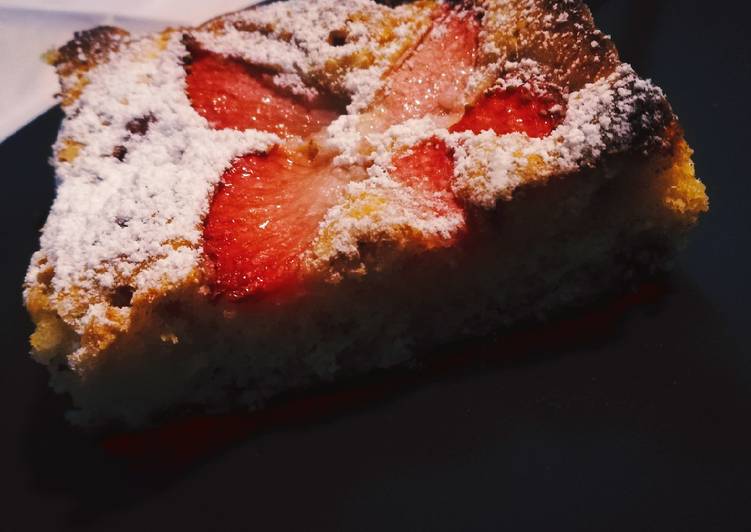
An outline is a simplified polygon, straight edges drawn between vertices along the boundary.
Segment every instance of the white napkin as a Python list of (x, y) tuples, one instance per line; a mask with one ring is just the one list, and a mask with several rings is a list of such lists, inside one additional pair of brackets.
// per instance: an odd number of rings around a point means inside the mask
[(104, 24), (115, 25), (136, 33), (160, 30), (170, 24), (194, 25), (217, 15), (256, 3), (260, 0), (153, 0), (134, 0), (122, 1), (98, 0), (0, 0), (0, 71), (2, 75), (0, 86), (0, 142), (55, 104), (54, 95), (59, 89), (53, 69), (41, 60), (42, 54), (51, 48), (60, 46), (72, 38), (73, 32)]

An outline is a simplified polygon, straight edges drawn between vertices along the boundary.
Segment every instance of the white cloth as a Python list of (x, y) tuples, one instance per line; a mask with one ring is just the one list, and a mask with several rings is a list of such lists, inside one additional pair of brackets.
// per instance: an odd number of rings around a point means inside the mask
[(0, 71), (2, 75), (0, 86), (0, 142), (55, 104), (54, 95), (59, 89), (53, 69), (42, 61), (41, 56), (45, 51), (63, 44), (72, 38), (73, 32), (104, 24), (119, 26), (133, 32), (145, 32), (159, 30), (170, 24), (194, 25), (217, 15), (257, 3), (258, 0), (150, 0), (113, 1), (109, 0), (0, 0)]

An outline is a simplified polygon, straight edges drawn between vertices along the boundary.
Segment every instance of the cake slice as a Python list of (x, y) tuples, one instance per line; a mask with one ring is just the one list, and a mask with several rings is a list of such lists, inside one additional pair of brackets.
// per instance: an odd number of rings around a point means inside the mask
[(277, 394), (375, 370), (408, 364), (443, 343), (487, 333), (584, 304), (666, 267), (708, 204), (681, 129), (662, 91), (621, 62), (610, 39), (596, 29), (583, 2), (535, 0), (419, 1), (381, 4), (366, 0), (288, 0), (225, 15), (196, 28), (170, 28), (157, 35), (137, 36), (106, 26), (83, 32), (48, 57), (59, 73), (65, 118), (53, 151), (58, 193), (26, 276), (23, 299), (37, 328), (31, 337), (32, 357), (50, 368), (52, 387), (73, 397), (75, 423), (141, 425), (180, 411), (256, 408)]

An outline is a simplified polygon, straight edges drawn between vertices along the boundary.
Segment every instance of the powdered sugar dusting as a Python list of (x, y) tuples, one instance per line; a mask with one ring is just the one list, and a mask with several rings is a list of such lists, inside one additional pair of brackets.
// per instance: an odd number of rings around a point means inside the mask
[[(424, 248), (449, 246), (465, 225), (464, 213), (453, 211), (439, 214), (430, 206), (430, 199), (416, 193), (414, 189), (395, 180), (385, 167), (373, 164), (368, 171), (368, 179), (350, 182), (344, 190), (342, 201), (330, 210), (321, 224), (319, 236), (307, 258), (308, 266), (316, 270), (325, 270), (332, 261), (346, 259), (348, 272), (363, 273), (367, 271), (360, 255), (360, 245), (365, 242), (395, 245), (401, 248), (409, 247)], [(331, 280), (336, 280), (341, 272), (335, 269)]]
[(624, 151), (632, 146), (637, 137), (645, 131), (656, 130), (665, 119), (665, 112), (660, 105), (665, 99), (662, 91), (650, 83), (638, 78), (630, 66), (621, 64), (613, 74), (569, 95), (567, 102), (567, 111), (563, 121), (548, 137), (534, 138), (518, 133), (499, 136), (489, 130), (476, 135), (469, 132), (443, 136), (447, 143), (455, 149), (455, 180), (452, 185), (454, 192), (467, 201), (486, 208), (493, 207), (499, 199), (510, 199), (514, 190), (532, 176), (535, 180), (573, 172), (584, 166), (591, 166), (606, 152), (611, 154)]
[[(145, 39), (133, 43), (119, 55), (116, 61), (99, 66), (89, 74), (90, 81), (64, 121), (55, 150), (57, 159), (68, 142), (74, 141), (79, 148), (74, 161), (57, 163), (58, 194), (40, 239), (45, 263), (55, 268), (51, 286), (58, 295), (68, 293), (74, 287), (100, 294), (123, 284), (141, 292), (161, 285), (179, 283), (194, 270), (200, 258), (201, 223), (215, 184), (234, 157), (248, 152), (265, 150), (279, 140), (273, 135), (256, 131), (213, 130), (192, 108), (185, 93), (185, 73), (181, 59), (187, 52), (176, 34), (171, 36), (164, 51), (159, 51), (154, 41)], [(41, 267), (32, 265), (27, 280), (32, 282)], [(143, 131), (130, 132), (134, 120), (143, 124)], [(65, 298), (59, 301), (61, 314), (66, 312)], [(123, 160), (112, 155), (119, 150)]]
[[(490, 209), (500, 200), (510, 200), (518, 187), (532, 181), (574, 172), (586, 166), (594, 166), (604, 154), (615, 154), (629, 150), (644, 133), (659, 131), (669, 112), (664, 106), (664, 95), (660, 89), (638, 77), (630, 66), (623, 64), (612, 74), (566, 96), (566, 112), (561, 124), (548, 136), (534, 139), (522, 133), (499, 135), (492, 131), (451, 133), (446, 127), (445, 117), (428, 116), (395, 124), (382, 133), (370, 132), (360, 125), (367, 115), (342, 117), (329, 127), (327, 141), (341, 152), (335, 161), (339, 165), (359, 164), (368, 166), (370, 179), (361, 183), (351, 184), (347, 191), (348, 200), (331, 211), (322, 225), (322, 236), (318, 242), (326, 242), (328, 246), (318, 246), (318, 262), (341, 256), (351, 259), (357, 254), (357, 242), (393, 239), (405, 225), (416, 229), (425, 242), (449, 242), (463, 228), (464, 218), (453, 213), (425, 215), (425, 209), (405, 208), (403, 199), (410, 196), (390, 176), (392, 158), (431, 136), (443, 140), (454, 152), (454, 178), (451, 184), (452, 192), (467, 204)], [(536, 63), (527, 60), (520, 63), (507, 63), (503, 70), (505, 77), (494, 84), (504, 90), (523, 86), (532, 92), (544, 91)], [(661, 139), (653, 134), (640, 140), (646, 144), (660, 143)], [(558, 105), (554, 112), (563, 111)]]
[[(137, 297), (181, 284), (200, 267), (202, 256), (202, 223), (217, 182), (234, 157), (251, 152), (263, 152), (282, 140), (274, 135), (257, 131), (215, 130), (193, 109), (186, 95), (184, 60), (194, 42), (203, 49), (245, 60), (273, 71), (273, 83), (309, 100), (326, 91), (350, 98), (348, 110), (313, 140), (332, 156), (334, 166), (353, 179), (343, 187), (340, 201), (327, 212), (305, 263), (318, 271), (342, 256), (356, 265), (361, 242), (385, 242), (433, 247), (449, 246), (466, 225), (463, 213), (429, 208), (430, 199), (394, 178), (393, 157), (432, 137), (443, 140), (452, 150), (455, 165), (451, 189), (467, 208), (492, 208), (500, 201), (512, 199), (515, 189), (530, 181), (568, 173), (596, 164), (603, 155), (632, 149), (636, 142), (660, 142), (647, 134), (657, 131), (669, 112), (661, 90), (638, 78), (630, 67), (622, 64), (610, 74), (569, 93), (562, 87), (566, 113), (560, 125), (546, 138), (532, 138), (520, 133), (497, 135), (493, 131), (452, 133), (447, 129), (459, 118), (452, 113), (413, 118), (381, 128), (368, 128), (369, 106), (383, 84), (383, 76), (430, 28), (434, 6), (406, 5), (391, 9), (368, 0), (291, 0), (226, 16), (196, 30), (172, 33), (166, 38), (143, 38), (124, 43), (112, 60), (89, 71), (79, 99), (69, 108), (54, 151), (59, 191), (41, 238), (42, 250), (35, 255), (27, 276), (27, 287), (35, 284), (40, 273), (52, 268), (52, 305), (79, 333), (92, 321), (128, 316), (128, 309), (110, 306), (105, 296), (122, 285), (131, 288)], [(533, 92), (544, 91), (547, 69), (529, 58), (505, 58), (497, 41), (488, 36), (486, 27), (479, 47), (493, 60), (473, 66), (466, 91), (473, 94), (493, 85), (507, 90), (522, 86)], [(512, 25), (519, 13), (499, 8), (489, 20), (498, 27)], [(547, 24), (569, 24), (568, 3), (559, 1)], [(69, 296), (74, 290), (91, 295), (83, 312), (75, 309), (80, 302)], [(438, 25), (430, 38), (440, 38), (442, 29)]]
[[(311, 79), (327, 84), (326, 89), (346, 94), (350, 101), (348, 112), (355, 113), (367, 106), (380, 86), (383, 75), (394, 59), (428, 27), (429, 13), (407, 5), (392, 9), (367, 0), (323, 0), (312, 2), (305, 0), (290, 0), (230, 15), (224, 18), (219, 28), (213, 27), (191, 33), (203, 49), (238, 58), (281, 72), (276, 79), (282, 86), (288, 86), (288, 80), (306, 80), (310, 85)], [(298, 88), (296, 81), (292, 86)]]

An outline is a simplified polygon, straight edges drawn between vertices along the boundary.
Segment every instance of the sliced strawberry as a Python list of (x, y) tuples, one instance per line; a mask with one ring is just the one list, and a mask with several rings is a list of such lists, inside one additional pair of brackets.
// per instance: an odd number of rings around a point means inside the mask
[(334, 173), (330, 171), (328, 160), (311, 159), (307, 153), (277, 147), (267, 154), (253, 154), (238, 158), (224, 175), (212, 202), (204, 230), (204, 248), (216, 269), (215, 290), (235, 301), (248, 296), (295, 290), (300, 279), (301, 256), (316, 236), (319, 223), (327, 210), (334, 202), (339, 183)]
[(419, 118), (429, 115), (444, 117), (456, 116), (449, 124), (460, 116), (466, 103), (468, 81), (475, 65), (479, 26), (471, 12), (459, 12), (445, 8), (446, 12), (435, 21), (431, 30), (406, 60), (389, 75), (384, 88), (367, 118), (366, 128), (377, 131), (382, 131), (393, 125), (412, 118)]
[[(216, 269), (215, 291), (233, 300), (295, 291), (300, 286), (302, 257), (318, 234), (320, 222), (334, 202), (341, 183), (328, 158), (280, 146), (265, 154), (251, 154), (237, 159), (225, 173), (212, 202), (204, 229), (205, 251)], [(521, 131), (533, 137), (546, 136), (557, 126), (562, 115), (551, 112), (562, 100), (553, 96), (535, 96), (526, 89), (493, 90), (480, 97), (471, 107), (466, 104), (473, 99), (467, 88), (475, 62), (479, 27), (472, 15), (444, 8), (444, 13), (438, 17), (429, 34), (390, 76), (372, 108), (362, 118), (362, 127), (378, 132), (408, 119), (432, 115), (453, 132), (492, 130), (499, 134)], [(255, 128), (290, 136), (310, 136), (331, 122), (338, 113), (323, 105), (313, 106), (273, 88), (266, 75), (239, 62), (211, 54), (199, 54), (189, 70), (188, 94), (196, 110), (218, 128)], [(443, 141), (433, 138), (418, 143), (406, 153), (393, 157), (392, 177), (412, 189), (430, 216), (464, 215), (450, 188), (454, 172), (452, 155)]]
[(307, 102), (293, 95), (286, 94), (272, 84), (270, 75), (241, 61), (208, 52), (196, 53), (189, 67), (187, 78), (187, 94), (195, 110), (217, 129), (231, 128), (241, 130), (253, 128), (287, 137), (295, 135), (304, 137), (316, 132), (333, 121), (340, 113), (331, 102)]
[(562, 105), (562, 98), (553, 94), (535, 95), (525, 88), (521, 87), (512, 89), (495, 89), (480, 97), (476, 103), (466, 109), (465, 113), (461, 120), (449, 129), (453, 132), (471, 131), (477, 133), (486, 130), (491, 130), (500, 135), (515, 132), (525, 133), (531, 137), (544, 137), (548, 135), (560, 124), (563, 113), (553, 113), (554, 107)]
[(419, 192), (426, 201), (426, 205), (433, 209), (434, 213), (441, 216), (462, 212), (462, 208), (456, 201), (450, 189), (450, 185), (454, 170), (453, 160), (446, 145), (442, 140), (432, 138), (423, 141), (412, 147), (408, 154), (396, 157), (392, 161), (393, 167), (392, 176), (401, 182)]
[(453, 162), (448, 153), (448, 148), (442, 140), (434, 138), (430, 138), (419, 143), (411, 148), (407, 154), (395, 158), (392, 162), (394, 167), (393, 176), (406, 185), (427, 192), (440, 192), (448, 190), (453, 173)]

